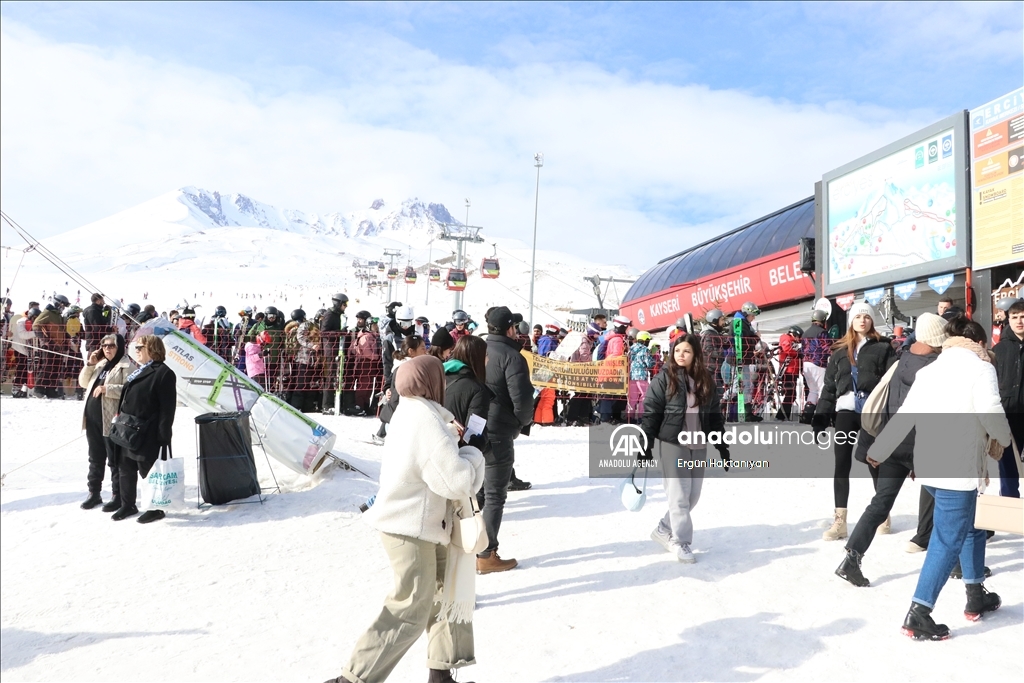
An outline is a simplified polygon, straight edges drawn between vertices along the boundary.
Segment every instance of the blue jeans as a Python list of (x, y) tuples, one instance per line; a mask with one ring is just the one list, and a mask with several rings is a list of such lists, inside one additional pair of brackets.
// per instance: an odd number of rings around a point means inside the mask
[(1012, 445), (1005, 449), (1002, 457), (998, 462), (998, 466), (1000, 481), (1000, 496), (1007, 497), (1020, 498), (1019, 483), (1019, 477)]
[(977, 501), (977, 491), (960, 491), (924, 486), (934, 496), (934, 524), (926, 556), (914, 595), (913, 601), (932, 609), (942, 588), (948, 579), (959, 557), (965, 584), (982, 583), (984, 579), (984, 566), (986, 542), (985, 532), (974, 528), (974, 519)]

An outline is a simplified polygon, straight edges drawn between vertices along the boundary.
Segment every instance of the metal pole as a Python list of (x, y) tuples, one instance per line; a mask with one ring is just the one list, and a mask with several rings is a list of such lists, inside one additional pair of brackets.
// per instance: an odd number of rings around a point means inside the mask
[(428, 275), (426, 285), (426, 289), (425, 306), (429, 305), (430, 277), (430, 271), (432, 268), (432, 248), (433, 240), (430, 240), (429, 244), (428, 267)]
[(535, 197), (535, 215), (533, 237), (533, 242), (531, 268), (531, 277), (529, 303), (530, 303), (529, 320), (531, 331), (534, 324), (534, 301), (535, 279), (536, 253), (537, 229), (537, 225), (539, 201), (539, 187), (540, 169), (543, 165), (543, 153), (537, 153), (535, 156), (535, 166), (537, 169), (537, 173)]

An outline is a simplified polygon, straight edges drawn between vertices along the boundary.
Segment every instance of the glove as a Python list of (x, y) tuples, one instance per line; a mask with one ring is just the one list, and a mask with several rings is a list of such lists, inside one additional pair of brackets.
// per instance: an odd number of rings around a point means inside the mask
[(643, 454), (638, 457), (638, 461), (645, 462), (653, 462), (654, 458), (652, 451), (652, 449), (649, 445), (645, 450)]
[(823, 413), (816, 413), (812, 419), (812, 427), (815, 439), (817, 442), (818, 435), (828, 430), (830, 419), (830, 415)]
[[(728, 444), (716, 444), (715, 447), (718, 451), (720, 456), (724, 463), (728, 463), (730, 459), (730, 452)], [(729, 466), (726, 464), (723, 469), (727, 472), (729, 471)]]
[(487, 447), (487, 440), (483, 434), (474, 434), (466, 441), (467, 445), (474, 447), (481, 451), (482, 454)]

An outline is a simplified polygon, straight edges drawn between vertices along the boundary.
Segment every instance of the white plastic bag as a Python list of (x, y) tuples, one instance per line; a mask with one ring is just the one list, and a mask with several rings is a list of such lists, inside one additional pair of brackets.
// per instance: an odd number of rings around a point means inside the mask
[(140, 510), (160, 510), (167, 511), (183, 509), (185, 489), (184, 482), (184, 460), (171, 457), (168, 449), (156, 461), (149, 473), (141, 488)]

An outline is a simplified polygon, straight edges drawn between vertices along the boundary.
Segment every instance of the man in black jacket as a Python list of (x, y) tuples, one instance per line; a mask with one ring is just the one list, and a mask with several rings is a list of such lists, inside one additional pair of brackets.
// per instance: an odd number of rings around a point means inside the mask
[(338, 364), (339, 346), (341, 342), (341, 330), (347, 326), (344, 313), (348, 303), (348, 297), (343, 293), (338, 293), (332, 296), (332, 306), (322, 318), (320, 327), (321, 335), (321, 346), (324, 358), (324, 369), (322, 401), (321, 405), (323, 414), (334, 414), (335, 394), (338, 388)]
[(516, 341), (518, 324), (523, 321), (521, 315), (511, 313), (507, 307), (501, 306), (488, 311), (487, 361), (486, 370), (488, 387), (494, 395), (488, 412), (487, 431), (490, 453), (485, 453), (486, 469), (484, 487), (478, 495), (489, 540), (488, 548), (477, 557), (477, 573), (487, 573), (509, 570), (518, 565), (515, 559), (502, 560), (497, 554), (499, 530), (514, 461), (514, 440), (531, 424), (533, 415), (533, 389), (526, 360), (521, 354), (521, 345)]
[[(996, 367), (1001, 401), (1008, 420), (1013, 438), (1019, 449), (1024, 448), (1024, 361), (1024, 299), (1018, 299), (1007, 308), (1006, 320), (999, 343), (993, 348), (996, 358)], [(1019, 498), (1019, 475), (1013, 451), (1013, 443), (1004, 452), (999, 462), (1000, 488), (1000, 496)]]
[(100, 342), (103, 337), (111, 332), (110, 308), (104, 306), (104, 297), (98, 293), (93, 293), (91, 297), (91, 305), (83, 310), (81, 317), (83, 323), (86, 346), (86, 356), (90, 355), (100, 348)]

